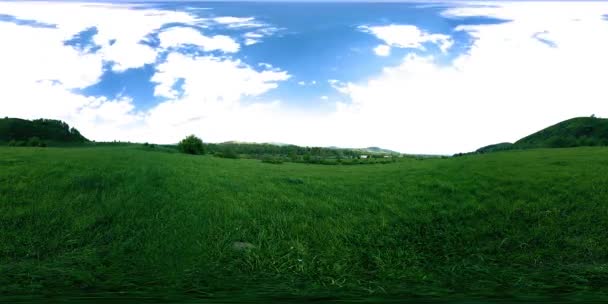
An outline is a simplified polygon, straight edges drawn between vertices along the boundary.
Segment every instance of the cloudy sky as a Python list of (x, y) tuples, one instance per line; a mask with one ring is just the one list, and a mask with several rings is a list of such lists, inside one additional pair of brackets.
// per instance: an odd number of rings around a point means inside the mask
[(52, 118), (65, 120), (91, 139), (165, 143), (174, 143), (187, 134), (196, 134), (208, 142), (237, 141), (293, 143), (298, 145), (356, 147), (378, 146), (409, 153), (447, 154), (470, 151), (488, 144), (514, 140), (554, 123), (576, 116), (608, 116), (608, 2), (507, 2), (359, 3), (290, 2), (244, 3), (218, 2), (55, 2), (0, 1), (0, 116), (27, 118)]

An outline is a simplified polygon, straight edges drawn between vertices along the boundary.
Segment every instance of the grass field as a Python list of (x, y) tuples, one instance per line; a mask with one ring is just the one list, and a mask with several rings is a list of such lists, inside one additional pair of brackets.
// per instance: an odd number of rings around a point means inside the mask
[[(412, 297), (438, 298), (575, 299), (608, 299), (608, 148), (577, 148), (502, 152), (445, 159), (402, 159), (396, 163), (364, 166), (331, 166), (285, 163), (280, 165), (266, 164), (256, 160), (236, 160), (148, 151), (134, 147), (50, 148), (0, 148), (0, 294), (6, 296), (51, 294), (133, 294), (137, 295), (178, 294), (196, 298), (286, 299), (290, 297), (400, 299)], [(252, 243), (253, 248), (237, 250), (234, 242)]]

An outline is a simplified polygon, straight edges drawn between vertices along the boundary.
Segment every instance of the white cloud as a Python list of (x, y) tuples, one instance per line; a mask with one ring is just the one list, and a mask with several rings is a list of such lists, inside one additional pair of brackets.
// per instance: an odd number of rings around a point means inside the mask
[(255, 38), (260, 38), (264, 37), (264, 35), (260, 33), (256, 32), (248, 32), (244, 34), (244, 37), (248, 38), (252, 38), (257, 39)]
[(316, 80), (313, 80), (308, 82), (304, 81), (300, 81), (299, 80), (298, 85), (303, 86), (310, 86), (318, 84)]
[[(149, 63), (153, 63), (156, 58), (156, 52), (150, 47), (139, 43), (151, 32), (158, 29), (164, 24), (175, 22), (186, 23), (193, 23), (197, 21), (195, 17), (182, 12), (164, 11), (144, 9), (133, 10), (121, 5), (91, 4), (86, 4), (66, 2), (53, 3), (29, 2), (0, 2), (0, 11), (4, 14), (11, 15), (19, 18), (51, 24), (55, 24), (57, 28), (47, 32), (52, 33), (50, 38), (44, 40), (55, 39), (54, 43), (69, 39), (74, 35), (86, 29), (94, 27), (98, 32), (93, 38), (94, 42), (101, 47), (97, 54), (102, 60), (114, 62), (113, 70), (118, 71), (123, 71), (130, 68), (137, 68)], [(20, 40), (21, 44), (26, 43)]]
[(437, 44), (442, 51), (445, 52), (452, 46), (453, 42), (449, 36), (442, 34), (430, 34), (413, 25), (400, 25), (393, 24), (385, 26), (364, 26), (358, 27), (363, 31), (368, 32), (374, 35), (379, 39), (384, 41), (387, 46), (382, 46), (382, 45), (375, 48), (376, 55), (387, 56), (391, 49), (387, 47), (411, 48), (424, 49), (423, 44), (429, 42)]
[(210, 37), (208, 37), (202, 34), (197, 30), (189, 27), (173, 27), (163, 31), (159, 34), (160, 46), (165, 48), (181, 46), (187, 44), (195, 45), (200, 47), (206, 51), (210, 51), (219, 50), (226, 53), (234, 53), (239, 51), (240, 45), (234, 40), (231, 37), (223, 35), (217, 35)]
[[(200, 20), (185, 13), (141, 8), (134, 10), (128, 6), (73, 3), (11, 2), (0, 2), (0, 13), (30, 20), (56, 25), (56, 28), (38, 28), (0, 21), (0, 39), (4, 42), (0, 52), (0, 83), (11, 84), (0, 89), (0, 105), (3, 115), (26, 118), (53, 118), (65, 120), (79, 128), (88, 137), (98, 140), (140, 140), (144, 138), (151, 141), (167, 138), (172, 141), (183, 134), (178, 132), (181, 120), (191, 118), (196, 114), (218, 117), (235, 114), (225, 109), (255, 113), (263, 109), (275, 107), (278, 103), (242, 106), (238, 100), (243, 97), (258, 95), (276, 87), (278, 82), (289, 78), (288, 74), (268, 64), (262, 65), (266, 69), (259, 72), (240, 61), (211, 57), (189, 57), (173, 53), (159, 67), (153, 79), (158, 82), (155, 94), (170, 99), (148, 111), (137, 110), (130, 97), (117, 97), (113, 99), (102, 97), (85, 97), (73, 89), (82, 89), (97, 83), (104, 72), (103, 67), (104, 62), (114, 62), (113, 69), (118, 72), (155, 62), (159, 51), (141, 43), (146, 37), (166, 24), (177, 23), (196, 25)], [(207, 37), (192, 28), (171, 28), (158, 34), (162, 48), (191, 44), (199, 45), (205, 50), (221, 50), (225, 52), (238, 52), (238, 43), (226, 36)], [(101, 47), (95, 54), (88, 54), (64, 45), (64, 41), (91, 27), (95, 27), (98, 31), (92, 41)], [(173, 88), (173, 84), (180, 78), (184, 79), (183, 98)], [(182, 113), (180, 117), (171, 114)]]
[(243, 36), (245, 39), (244, 41), (245, 45), (251, 45), (256, 44), (262, 42), (262, 38), (270, 36), (274, 34), (279, 31), (279, 29), (261, 24), (260, 25), (261, 28), (256, 29), (255, 31), (249, 32), (244, 33)]
[[(357, 129), (357, 122), (365, 122), (357, 136), (361, 141), (404, 151), (423, 153), (450, 153), (473, 150), (484, 145), (505, 141), (513, 141), (556, 122), (576, 116), (608, 115), (608, 104), (605, 99), (605, 84), (608, 68), (608, 41), (599, 37), (608, 37), (608, 22), (601, 19), (602, 12), (608, 10), (608, 4), (596, 2), (580, 3), (505, 3), (499, 2), (490, 7), (462, 7), (446, 12), (446, 16), (476, 16), (485, 15), (514, 21), (500, 24), (461, 26), (458, 30), (468, 32), (475, 40), (469, 51), (457, 57), (451, 66), (437, 64), (431, 56), (425, 57), (408, 55), (400, 65), (387, 68), (381, 73), (362, 83), (351, 83), (337, 87), (350, 98), (351, 103), (339, 104), (334, 120)], [(533, 37), (538, 32), (543, 32), (543, 38), (552, 41), (556, 47), (552, 47)], [(392, 132), (378, 132), (381, 130), (399, 130)]]
[(246, 38), (244, 42), (245, 45), (248, 46), (256, 44), (260, 42), (260, 40), (253, 39), (249, 38)]
[[(291, 78), (287, 72), (278, 70), (267, 64), (260, 64), (266, 69), (259, 71), (238, 60), (217, 58), (210, 56), (189, 56), (172, 52), (165, 62), (159, 65), (152, 81), (157, 83), (154, 94), (171, 99), (154, 107), (146, 114), (145, 123), (148, 136), (153, 135), (156, 140), (164, 142), (175, 142), (189, 132), (204, 131), (205, 139), (223, 141), (230, 139), (242, 139), (237, 132), (248, 133), (247, 130), (257, 130), (256, 126), (262, 111), (275, 111), (281, 103), (276, 102), (261, 104), (245, 104), (241, 101), (248, 96), (258, 96), (277, 87), (278, 83)], [(179, 79), (183, 79), (183, 94), (178, 98), (172, 88)]]
[(323, 100), (327, 101), (329, 98), (329, 97), (324, 95), (319, 98), (322, 100)]
[(391, 50), (390, 46), (386, 45), (378, 45), (375, 49), (374, 47), (374, 52), (379, 56), (389, 56), (391, 51)]
[(228, 26), (230, 28), (255, 28), (264, 27), (264, 24), (256, 21), (254, 17), (240, 17), (225, 16), (218, 17), (211, 19), (217, 23)]
[(272, 69), (274, 68), (271, 64), (263, 62), (259, 62), (261, 63), (258, 63), (258, 66), (262, 67), (266, 69)]
[[(260, 95), (269, 90), (277, 87), (277, 82), (289, 79), (289, 74), (283, 71), (265, 70), (259, 72), (239, 60), (221, 59), (210, 56), (192, 57), (177, 53), (171, 53), (167, 60), (158, 66), (152, 81), (158, 83), (156, 92), (161, 96), (173, 86), (178, 79), (184, 78), (183, 88), (186, 96), (197, 98), (203, 102), (212, 102), (220, 100), (224, 102), (238, 102), (242, 96), (253, 96)], [(173, 97), (169, 95), (164, 97)]]
[[(466, 25), (456, 29), (472, 35), (474, 43), (469, 50), (455, 58), (452, 65), (437, 64), (433, 57), (407, 55), (399, 65), (389, 67), (361, 82), (328, 81), (342, 96), (345, 101), (336, 103), (334, 111), (320, 113), (313, 110), (293, 110), (280, 100), (249, 103), (248, 97), (260, 97), (291, 77), (289, 73), (267, 63), (248, 64), (231, 58), (195, 57), (172, 53), (159, 65), (153, 79), (156, 83), (155, 94), (168, 100), (144, 111), (137, 109), (129, 97), (103, 98), (85, 97), (74, 92), (98, 82), (102, 74), (104, 61), (116, 61), (114, 69), (118, 71), (152, 62), (157, 58), (157, 50), (138, 43), (143, 37), (170, 22), (196, 23), (196, 18), (183, 13), (154, 10), (130, 10), (122, 6), (8, 2), (0, 4), (0, 13), (57, 25), (57, 29), (33, 28), (0, 21), (0, 38), (3, 43), (0, 53), (0, 83), (5, 84), (0, 92), (2, 115), (30, 118), (46, 117), (63, 119), (79, 128), (86, 136), (98, 140), (115, 139), (171, 143), (188, 134), (195, 133), (207, 141), (235, 140), (350, 147), (379, 146), (411, 153), (451, 153), (473, 150), (484, 145), (504, 141), (512, 141), (555, 122), (575, 116), (608, 116), (608, 104), (605, 99), (605, 81), (608, 68), (608, 42), (608, 22), (601, 16), (608, 8), (607, 3), (494, 3), (493, 7), (465, 6), (447, 10), (445, 17), (490, 16), (514, 21), (495, 25)], [(435, 43), (447, 50), (452, 39), (397, 26), (374, 33), (390, 47), (421, 48), (426, 42)], [(100, 31), (93, 39), (102, 47), (96, 54), (85, 54), (63, 45), (63, 41), (93, 25)], [(180, 94), (173, 88), (181, 78), (184, 82)], [(184, 37), (184, 41), (199, 41), (200, 36)], [(553, 47), (536, 38), (552, 42)], [(130, 29), (124, 24), (134, 24), (135, 29)], [(110, 39), (118, 39), (112, 46)]]
[(245, 23), (253, 21), (255, 19), (252, 17), (241, 17), (225, 16), (221, 16), (223, 17), (219, 17), (213, 18), (214, 21), (218, 23), (225, 24), (234, 24)]

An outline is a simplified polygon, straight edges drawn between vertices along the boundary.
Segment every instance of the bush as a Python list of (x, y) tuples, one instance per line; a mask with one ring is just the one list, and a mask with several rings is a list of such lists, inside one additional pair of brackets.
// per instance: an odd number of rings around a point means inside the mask
[(14, 140), (12, 140), (8, 142), (8, 146), (16, 146), (17, 144), (18, 143)]
[(234, 159), (238, 159), (239, 157), (239, 156), (233, 149), (229, 149), (221, 153), (221, 157), (225, 158)]
[(262, 159), (263, 164), (264, 163), (275, 164), (282, 164), (283, 162), (283, 160), (277, 157), (266, 157)]
[(320, 164), (327, 165), (336, 165), (338, 164), (337, 161), (326, 159), (321, 159), (320, 162)]
[(35, 137), (30, 137), (27, 142), (27, 146), (36, 147), (40, 146), (41, 142), (40, 138), (33, 136)]
[(205, 153), (204, 152), (203, 143), (201, 139), (193, 135), (191, 135), (181, 140), (178, 144), (178, 148), (181, 152), (189, 154), (194, 154), (196, 155)]

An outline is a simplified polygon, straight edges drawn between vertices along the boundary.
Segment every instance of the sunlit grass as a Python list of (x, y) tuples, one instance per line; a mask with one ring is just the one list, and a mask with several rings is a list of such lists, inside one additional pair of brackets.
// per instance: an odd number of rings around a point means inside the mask
[[(100, 147), (92, 148), (0, 148), (0, 295), (30, 294), (126, 293), (137, 294), (172, 293), (201, 297), (413, 297), (537, 297), (560, 296), (596, 298), (606, 296), (608, 284), (608, 148), (586, 148), (516, 151), (442, 159), (404, 159), (392, 164), (361, 166), (331, 166), (285, 163), (280, 165), (266, 164), (256, 160), (236, 160), (148, 151), (133, 147)], [(253, 248), (235, 249), (234, 242), (250, 243)]]

